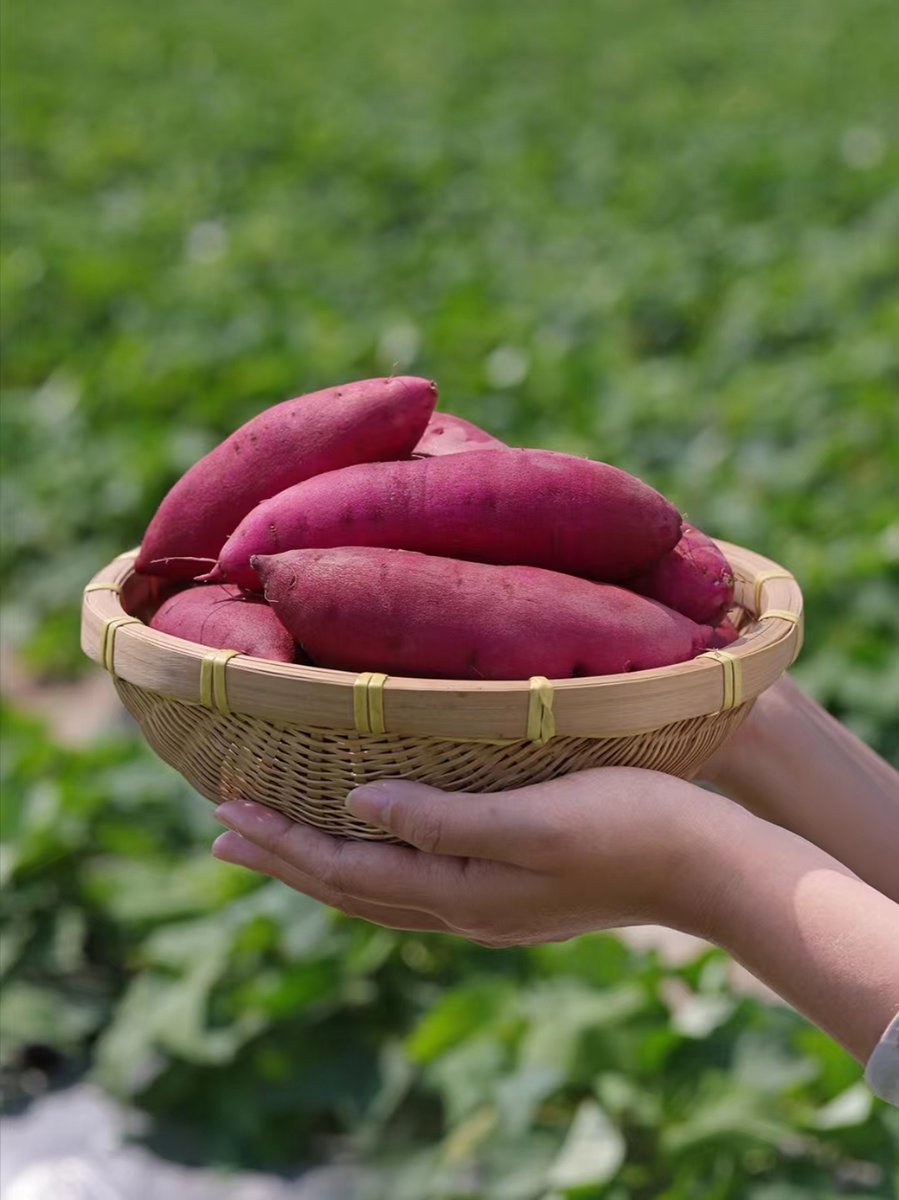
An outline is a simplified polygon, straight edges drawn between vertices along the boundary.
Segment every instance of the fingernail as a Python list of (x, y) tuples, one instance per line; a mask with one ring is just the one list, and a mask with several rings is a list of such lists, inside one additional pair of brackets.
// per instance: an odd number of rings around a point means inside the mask
[(212, 856), (220, 861), (234, 865), (252, 868), (262, 852), (252, 843), (243, 838), (234, 831), (229, 830), (219, 835), (213, 843), (211, 850)]
[(221, 834), (214, 840), (211, 850), (213, 856), (223, 861), (232, 861), (231, 851), (233, 850), (235, 836), (232, 831), (226, 831)]
[(249, 800), (229, 800), (218, 806), (214, 811), (214, 817), (228, 828), (238, 830), (245, 828), (251, 824), (255, 825), (276, 818), (276, 814), (265, 806)]
[(387, 818), (391, 802), (391, 797), (388, 789), (378, 783), (372, 783), (355, 788), (348, 795), (346, 799), (346, 805), (354, 815), (375, 824), (383, 824)]

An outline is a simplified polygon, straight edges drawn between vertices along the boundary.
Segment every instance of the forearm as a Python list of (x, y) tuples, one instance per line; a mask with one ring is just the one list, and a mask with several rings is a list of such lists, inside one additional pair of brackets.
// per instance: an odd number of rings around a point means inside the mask
[(899, 902), (899, 774), (799, 689), (786, 677), (760, 698), (749, 721), (715, 759), (704, 776), (732, 798), (761, 817), (794, 832), (828, 852), (884, 894)]
[(695, 928), (717, 944), (864, 1063), (899, 1006), (899, 907), (825, 852), (801, 838), (732, 807), (716, 808), (696, 847), (697, 871), (708, 877), (705, 927)]

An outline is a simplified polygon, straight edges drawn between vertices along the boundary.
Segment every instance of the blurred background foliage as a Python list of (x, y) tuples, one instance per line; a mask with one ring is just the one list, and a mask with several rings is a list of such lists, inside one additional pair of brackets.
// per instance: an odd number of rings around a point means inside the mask
[[(225, 433), (267, 404), (323, 385), (396, 370), (437, 378), (443, 404), (512, 441), (603, 457), (647, 477), (709, 531), (786, 562), (804, 584), (809, 616), (800, 680), (890, 759), (899, 758), (899, 141), (894, 77), (899, 11), (890, 1), (582, 0), (576, 4), (468, 0), (239, 3), (235, 0), (56, 0), (52, 10), (12, 0), (3, 7), (2, 550), (4, 644), (37, 689), (91, 670), (78, 651), (79, 588), (100, 565), (135, 543), (167, 486)], [(488, 952), (440, 937), (401, 936), (350, 922), (208, 859), (213, 827), (205, 806), (122, 725), (92, 746), (68, 749), (13, 704), (4, 713), (3, 973), (5, 1102), (86, 1073), (151, 1113), (153, 1136), (171, 1156), (230, 1165), (281, 1166), (343, 1155), (387, 1165), (390, 1200), (693, 1197), (889, 1196), (896, 1184), (897, 1115), (870, 1101), (851, 1059), (788, 1011), (734, 995), (717, 951), (677, 969), (608, 935), (522, 952)]]

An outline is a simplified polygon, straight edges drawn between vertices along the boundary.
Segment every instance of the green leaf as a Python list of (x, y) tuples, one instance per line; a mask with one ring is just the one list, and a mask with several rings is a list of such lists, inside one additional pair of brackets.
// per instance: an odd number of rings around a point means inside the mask
[[(365, 977), (375, 974), (390, 958), (400, 943), (400, 937), (395, 931), (375, 926), (361, 929), (357, 921), (352, 929), (352, 938), (344, 947), (342, 958), (343, 967), (347, 974)], [(295, 956), (294, 943), (286, 947), (288, 954)]]
[(495, 1089), (495, 1096), (504, 1130), (511, 1136), (523, 1137), (532, 1124), (539, 1104), (565, 1083), (565, 1073), (561, 1063), (555, 1066), (547, 1064), (522, 1067), (502, 1079)]
[(795, 1044), (798, 1056), (802, 1056), (805, 1060), (814, 1062), (817, 1070), (817, 1080), (823, 1093), (827, 1098), (831, 1098), (858, 1082), (859, 1066), (855, 1059), (844, 1051), (841, 1046), (821, 1030), (811, 1025), (806, 1025), (799, 1028), (795, 1035)]
[(770, 1093), (780, 1093), (815, 1079), (820, 1068), (814, 1058), (799, 1055), (787, 1044), (772, 1037), (770, 1031), (750, 1029), (741, 1033), (737, 1040), (732, 1061), (732, 1081), (749, 1090)]
[(379, 1056), (379, 1086), (365, 1114), (360, 1130), (363, 1145), (369, 1147), (378, 1136), (384, 1124), (390, 1121), (413, 1085), (415, 1074), (413, 1066), (401, 1045), (392, 1041), (384, 1047)]
[(228, 914), (220, 912), (214, 915), (197, 920), (180, 921), (162, 926), (147, 937), (142, 946), (142, 956), (147, 964), (180, 972), (188, 970), (200, 959), (211, 953), (222, 955), (232, 944), (236, 934), (233, 922), (228, 920)]
[(86, 914), (78, 908), (72, 906), (59, 909), (55, 916), (51, 949), (51, 958), (55, 971), (62, 975), (76, 973), (85, 963), (85, 943), (88, 931)]
[(188, 966), (212, 947), (234, 946), (239, 940), (246, 949), (279, 946), (289, 960), (298, 961), (317, 957), (334, 945), (332, 912), (325, 906), (276, 882), (265, 884), (246, 895), (239, 895), (210, 915), (194, 920), (181, 920), (154, 931), (144, 942), (146, 960), (158, 965), (178, 968)]
[(611, 934), (591, 934), (564, 942), (534, 947), (529, 952), (539, 973), (548, 976), (577, 976), (587, 984), (603, 989), (626, 981), (637, 958), (636, 953), (619, 938)]
[(696, 993), (676, 1005), (672, 1014), (671, 1025), (676, 1032), (686, 1037), (701, 1039), (706, 1037), (731, 1017), (738, 1007), (738, 999), (731, 995)]
[(873, 1094), (864, 1082), (860, 1081), (839, 1094), (817, 1111), (811, 1123), (817, 1129), (824, 1130), (845, 1128), (859, 1125), (867, 1121), (873, 1106)]
[(603, 1184), (612, 1179), (625, 1159), (626, 1147), (622, 1135), (595, 1101), (586, 1100), (579, 1107), (560, 1152), (550, 1169), (546, 1182), (552, 1187), (563, 1190)]
[(473, 1031), (467, 1040), (447, 1051), (427, 1066), (426, 1079), (439, 1093), (446, 1108), (446, 1119), (450, 1127), (464, 1119), (484, 1102), (485, 1098), (492, 1097), (498, 1082), (502, 1077), (507, 1055), (500, 1043), (492, 1037)]
[(631, 1120), (650, 1127), (658, 1126), (662, 1122), (663, 1102), (659, 1091), (651, 1085), (646, 1085), (620, 1073), (601, 1073), (594, 1082), (594, 1088), (600, 1104), (613, 1120), (620, 1124), (625, 1120)]
[(5, 977), (17, 964), (34, 931), (34, 923), (26, 917), (21, 917), (14, 923), (10, 923), (0, 931), (0, 978)]
[(783, 1182), (757, 1185), (749, 1189), (746, 1194), (747, 1200), (845, 1200), (846, 1192), (823, 1187), (820, 1182), (806, 1186)]
[(471, 1163), (482, 1145), (495, 1129), (497, 1115), (492, 1106), (482, 1105), (452, 1127), (443, 1141), (441, 1149), (441, 1161), (444, 1166), (452, 1168)]
[(244, 890), (244, 885), (236, 871), (204, 854), (183, 858), (176, 863), (130, 859), (110, 860), (96, 863), (89, 871), (87, 885), (91, 896), (113, 919), (126, 923), (171, 919), (204, 911), (221, 903)]
[(492, 1137), (484, 1152), (482, 1161), (483, 1193), (491, 1200), (534, 1200), (558, 1155), (561, 1141), (559, 1133), (532, 1129), (525, 1138)]
[(188, 1060), (203, 1063), (214, 1063), (229, 1060), (238, 1046), (262, 1026), (262, 1018), (256, 1014), (243, 1014), (229, 1026), (211, 1028), (207, 1020), (207, 1008), (210, 991), (221, 975), (227, 962), (227, 951), (224, 945), (213, 945), (195, 963), (191, 970), (159, 998), (156, 1023), (158, 1039), (163, 1047)]
[(165, 1061), (155, 1048), (159, 1008), (164, 1001), (169, 984), (164, 978), (149, 973), (135, 979), (119, 1003), (112, 1021), (99, 1040), (96, 1050), (94, 1072), (96, 1080), (116, 1096), (129, 1096), (137, 1092), (165, 1067)]
[(447, 992), (419, 1023), (407, 1041), (407, 1050), (412, 1059), (420, 1063), (429, 1063), (475, 1030), (507, 1017), (515, 1008), (515, 993), (511, 983), (498, 979), (482, 979), (455, 988)]
[(98, 1079), (117, 1094), (129, 1094), (145, 1085), (154, 1070), (159, 1050), (165, 1050), (187, 1061), (199, 1064), (214, 1064), (230, 1060), (237, 1048), (262, 1028), (263, 1021), (258, 1013), (246, 1012), (227, 1026), (212, 1028), (208, 1022), (208, 1003), (211, 990), (226, 966), (228, 953), (227, 931), (222, 931), (221, 935), (210, 942), (184, 975), (174, 978), (148, 973), (136, 979), (120, 1004), (114, 1020), (101, 1039), (97, 1052)]
[(106, 1005), (101, 997), (64, 988), (33, 984), (16, 980), (6, 983), (0, 991), (0, 1058), (7, 1063), (13, 1054), (26, 1045), (48, 1046), (63, 1051), (74, 1049), (87, 1036), (99, 1027), (105, 1015)]
[(533, 987), (523, 1002), (523, 1012), (529, 1023), (518, 1052), (523, 1067), (561, 1066), (563, 1070), (570, 1070), (573, 1058), (578, 1054), (582, 1037), (590, 1030), (612, 1027), (624, 1023), (644, 1009), (644, 993), (636, 985), (625, 985), (603, 991), (595, 991), (571, 980)]
[(712, 1089), (713, 1094), (694, 1104), (688, 1116), (664, 1130), (662, 1134), (662, 1145), (673, 1154), (682, 1154), (708, 1142), (722, 1141), (755, 1142), (780, 1146), (791, 1133), (791, 1126), (772, 1112), (770, 1104), (765, 1097), (741, 1090), (724, 1082), (719, 1088)]
[(442, 1168), (438, 1160), (439, 1151), (433, 1148), (415, 1150), (408, 1154), (403, 1162), (386, 1171), (383, 1176), (374, 1181), (370, 1190), (375, 1200), (454, 1200), (458, 1200), (458, 1193), (452, 1192), (452, 1176)]

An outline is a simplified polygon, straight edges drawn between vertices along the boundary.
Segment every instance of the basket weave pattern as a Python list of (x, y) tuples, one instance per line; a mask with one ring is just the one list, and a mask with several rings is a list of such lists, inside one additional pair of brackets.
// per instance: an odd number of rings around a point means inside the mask
[(386, 834), (353, 817), (344, 806), (345, 796), (355, 785), (395, 775), (425, 782), (452, 791), (489, 792), (519, 787), (593, 767), (616, 765), (640, 766), (690, 779), (721, 742), (742, 723), (752, 706), (751, 701), (723, 714), (690, 718), (649, 733), (614, 738), (558, 737), (544, 744), (526, 740), (500, 744), (449, 741), (387, 734), (372, 735), (288, 725), (237, 714), (226, 716), (197, 704), (176, 701), (116, 678), (117, 692), (157, 755), (177, 769), (197, 791), (215, 803), (235, 798), (258, 800), (296, 820), (356, 838), (387, 838)]
[[(520, 787), (591, 767), (614, 765), (650, 768), (689, 779), (746, 718), (757, 695), (791, 664), (801, 641), (801, 593), (789, 573), (757, 555), (724, 545), (738, 576), (736, 619), (742, 636), (728, 651), (669, 668), (591, 680), (474, 685), (453, 681), (376, 679), (378, 723), (360, 719), (360, 683), (367, 698), (371, 678), (222, 654), (151, 630), (144, 624), (165, 593), (162, 583), (133, 575), (133, 554), (122, 556), (99, 573), (85, 594), (82, 640), (87, 653), (111, 670), (120, 698), (154, 751), (213, 803), (238, 797), (259, 801), (295, 819), (347, 837), (377, 839), (389, 837), (349, 814), (344, 802), (348, 791), (359, 784), (387, 777), (416, 779), (453, 791), (488, 792)], [(534, 704), (543, 695), (542, 732), (533, 734)]]

